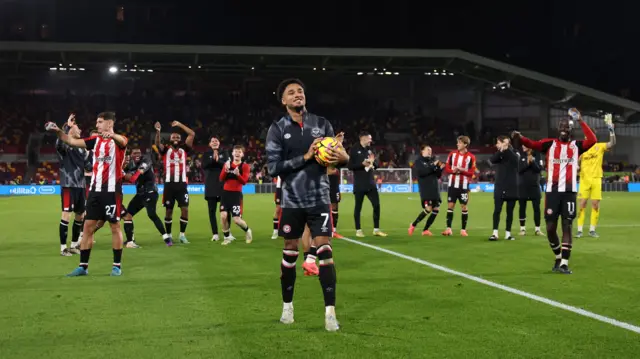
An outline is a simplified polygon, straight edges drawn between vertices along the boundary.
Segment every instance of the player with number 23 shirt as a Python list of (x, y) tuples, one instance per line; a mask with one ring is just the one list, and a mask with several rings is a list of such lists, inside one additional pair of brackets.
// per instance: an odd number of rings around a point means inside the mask
[(250, 166), (242, 160), (244, 155), (244, 147), (240, 145), (234, 145), (232, 152), (232, 156), (233, 160), (229, 159), (225, 164), (220, 174), (220, 181), (224, 183), (220, 207), (221, 221), (223, 229), (224, 239), (221, 245), (227, 245), (231, 243), (234, 238), (230, 236), (228, 216), (231, 215), (233, 220), (246, 234), (246, 243), (252, 243), (252, 234), (251, 230), (242, 218), (243, 208), (243, 196), (242, 191), (243, 185), (247, 183), (250, 173)]

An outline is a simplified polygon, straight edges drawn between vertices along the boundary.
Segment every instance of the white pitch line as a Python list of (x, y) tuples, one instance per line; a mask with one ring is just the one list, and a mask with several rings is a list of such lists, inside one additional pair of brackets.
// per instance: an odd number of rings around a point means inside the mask
[(559, 302), (543, 297), (493, 282), (471, 275), (461, 272), (417, 258), (363, 242), (343, 237), (342, 240), (394, 256), (410, 261), (441, 271), (492, 287), (536, 301), (577, 314), (583, 316), (590, 318), (627, 330), (640, 334), (640, 327), (595, 313)]

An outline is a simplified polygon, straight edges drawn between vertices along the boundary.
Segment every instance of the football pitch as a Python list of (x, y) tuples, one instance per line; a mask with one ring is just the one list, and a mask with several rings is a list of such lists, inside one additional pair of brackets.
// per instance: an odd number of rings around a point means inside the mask
[[(509, 241), (491, 242), (492, 194), (473, 194), (469, 207), (469, 237), (459, 237), (460, 213), (456, 208), (453, 237), (439, 236), (446, 223), (443, 210), (433, 227), (434, 237), (420, 237), (421, 222), (413, 237), (408, 237), (406, 228), (419, 212), (418, 194), (382, 194), (382, 227), (390, 237), (372, 237), (371, 206), (365, 201), (362, 223), (368, 238), (357, 239), (353, 227), (353, 196), (346, 193), (340, 206), (339, 232), (355, 241), (335, 239), (333, 243), (338, 280), (336, 312), (342, 328), (337, 334), (324, 331), (324, 306), (318, 278), (303, 276), (300, 256), (294, 301), (296, 323), (287, 326), (278, 322), (282, 309), (279, 279), (283, 240), (271, 240), (273, 195), (245, 195), (245, 218), (255, 234), (253, 243), (247, 246), (240, 228), (231, 228), (238, 241), (227, 247), (212, 242), (204, 198), (195, 196), (191, 199), (188, 237), (192, 244), (166, 247), (143, 211), (135, 218), (136, 240), (142, 249), (124, 249), (122, 277), (109, 277), (112, 257), (109, 229), (98, 231), (88, 277), (70, 278), (63, 277), (78, 265), (79, 258), (59, 256), (58, 228), (60, 204), (57, 196), (0, 198), (0, 358), (384, 358), (637, 358), (640, 353), (640, 295), (636, 282), (640, 268), (638, 193), (605, 193), (600, 217), (599, 238), (575, 239), (571, 262), (574, 275), (552, 274), (553, 256), (545, 237), (534, 237), (531, 210), (528, 216), (528, 236)], [(518, 233), (517, 207), (513, 232)], [(499, 236), (504, 236), (504, 213)], [(174, 225), (174, 239), (179, 226)]]

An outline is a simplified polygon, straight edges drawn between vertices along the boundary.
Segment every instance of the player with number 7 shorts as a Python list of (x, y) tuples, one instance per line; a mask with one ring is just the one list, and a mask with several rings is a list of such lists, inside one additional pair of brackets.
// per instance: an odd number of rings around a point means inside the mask
[[(561, 119), (558, 124), (558, 138), (547, 138), (537, 141), (530, 140), (515, 130), (512, 134), (513, 140), (520, 140), (523, 145), (536, 151), (546, 154), (547, 177), (545, 199), (545, 217), (548, 240), (556, 258), (553, 269), (555, 273), (571, 274), (568, 264), (572, 248), (572, 222), (576, 215), (576, 201), (578, 184), (577, 180), (578, 168), (578, 159), (581, 154), (589, 150), (597, 141), (595, 134), (583, 120), (577, 109), (569, 109), (570, 118)], [(576, 140), (572, 139), (573, 121), (578, 121), (585, 136), (585, 140)], [(561, 243), (557, 233), (558, 218), (562, 216), (562, 241)]]
[(230, 159), (226, 162), (220, 174), (220, 181), (224, 183), (220, 209), (221, 221), (223, 228), (224, 240), (221, 245), (229, 245), (235, 238), (230, 235), (230, 223), (228, 219), (229, 214), (235, 223), (246, 233), (246, 244), (252, 243), (252, 232), (246, 223), (242, 218), (243, 208), (243, 199), (242, 188), (248, 181), (251, 169), (247, 163), (243, 162), (244, 152), (244, 147), (241, 145), (234, 145), (232, 152), (233, 161)]

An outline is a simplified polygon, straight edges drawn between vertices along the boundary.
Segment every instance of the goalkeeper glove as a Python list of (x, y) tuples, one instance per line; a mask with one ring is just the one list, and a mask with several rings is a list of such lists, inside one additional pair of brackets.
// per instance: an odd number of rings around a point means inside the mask
[(612, 119), (612, 114), (606, 114), (604, 120), (610, 133), (614, 133), (614, 125)]

